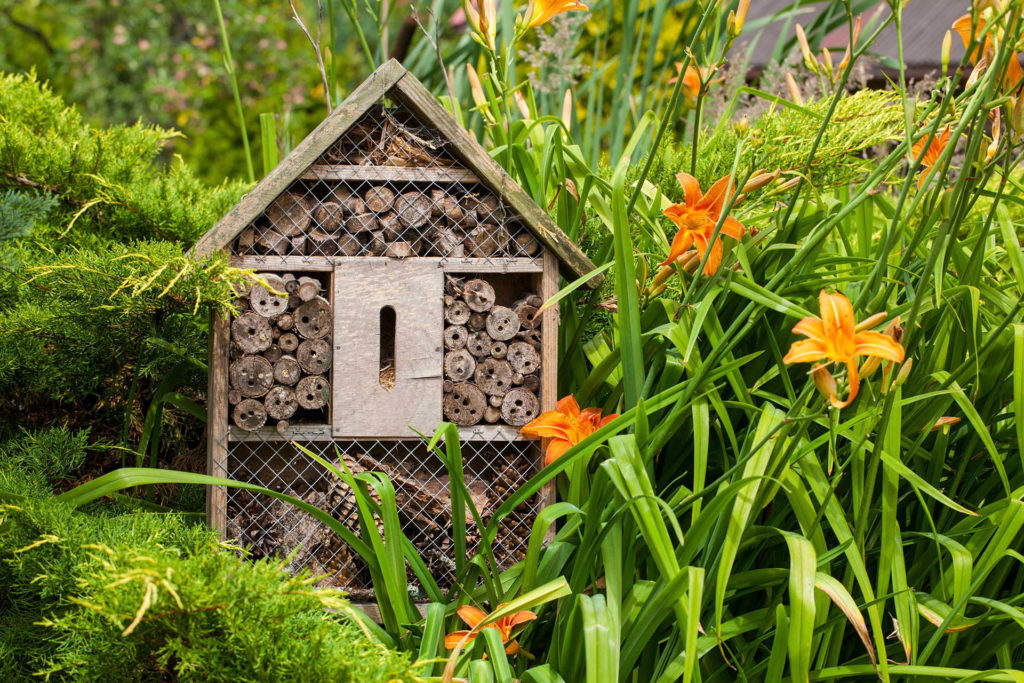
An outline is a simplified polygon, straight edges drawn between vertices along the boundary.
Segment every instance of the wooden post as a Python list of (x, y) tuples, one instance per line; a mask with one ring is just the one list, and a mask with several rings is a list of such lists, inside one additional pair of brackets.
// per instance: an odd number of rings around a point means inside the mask
[[(558, 399), (558, 340), (559, 306), (552, 306), (542, 313), (541, 326), (542, 338), (540, 380), (540, 413), (555, 410)], [(559, 288), (559, 262), (552, 252), (545, 249), (543, 255), (543, 271), (539, 277), (539, 291), (541, 299), (545, 302), (557, 293)], [(553, 479), (541, 489), (541, 506), (545, 507), (556, 503), (556, 485)], [(549, 439), (543, 439), (538, 466), (543, 467), (543, 454), (547, 447)], [(555, 530), (553, 524), (545, 538), (549, 542), (553, 540)]]
[[(225, 313), (212, 312), (210, 316), (208, 397), (207, 402), (207, 474), (217, 477), (227, 478), (229, 390), (228, 368), (229, 362), (229, 320)], [(226, 489), (222, 486), (207, 486), (207, 517), (209, 525), (220, 532), (221, 537), (225, 539), (226, 519)]]

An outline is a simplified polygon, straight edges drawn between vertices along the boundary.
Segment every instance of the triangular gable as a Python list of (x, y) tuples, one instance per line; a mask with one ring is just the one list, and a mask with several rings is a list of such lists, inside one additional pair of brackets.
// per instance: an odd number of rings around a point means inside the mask
[[(520, 246), (532, 236), (559, 259), (564, 274), (572, 280), (591, 272), (596, 267), (437, 101), (418, 80), (393, 59), (378, 69), (202, 238), (193, 251), (201, 255), (232, 246), (237, 254), (243, 241), (252, 239), (252, 228), (269, 224), (268, 216), (278, 217), (291, 201), (302, 202), (303, 192), (311, 198), (317, 184), (317, 210), (323, 211), (324, 186), (355, 188), (374, 181), (401, 188), (401, 183), (416, 178), (420, 189), (457, 187), (479, 199), (479, 222), (483, 227), (506, 226), (511, 235), (508, 248), (492, 256), (527, 256)], [(386, 97), (396, 106), (385, 110), (379, 105)], [(371, 177), (380, 168), (387, 169), (387, 177)], [(470, 252), (457, 255), (478, 256), (469, 240)], [(597, 287), (601, 276), (590, 279), (589, 286)], [(344, 206), (344, 197), (327, 197)], [(423, 178), (435, 178), (434, 184), (423, 185)], [(430, 207), (435, 214), (442, 210), (437, 205)], [(441, 188), (433, 192), (440, 199)]]

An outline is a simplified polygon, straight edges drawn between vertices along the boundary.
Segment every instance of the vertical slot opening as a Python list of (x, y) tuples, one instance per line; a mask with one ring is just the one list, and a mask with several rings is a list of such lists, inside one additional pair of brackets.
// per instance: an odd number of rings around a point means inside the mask
[(395, 344), (396, 314), (393, 306), (385, 306), (380, 309), (379, 327), (380, 333), (379, 378), (379, 383), (386, 390), (391, 390), (395, 385)]

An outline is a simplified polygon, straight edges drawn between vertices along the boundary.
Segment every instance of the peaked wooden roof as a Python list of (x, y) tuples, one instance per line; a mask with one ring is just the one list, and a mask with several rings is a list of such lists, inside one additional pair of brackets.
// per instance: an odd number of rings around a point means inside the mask
[[(530, 197), (490, 156), (416, 78), (395, 60), (390, 60), (379, 68), (357, 88), (313, 131), (199, 240), (192, 251), (198, 255), (204, 255), (226, 248), (237, 235), (254, 220), (370, 108), (386, 97), (405, 107), (449, 142), (453, 153), (481, 182), (519, 214), (525, 227), (558, 258), (563, 273), (569, 279), (579, 278), (594, 270), (595, 266), (589, 259)], [(603, 278), (595, 275), (587, 284), (595, 288)]]

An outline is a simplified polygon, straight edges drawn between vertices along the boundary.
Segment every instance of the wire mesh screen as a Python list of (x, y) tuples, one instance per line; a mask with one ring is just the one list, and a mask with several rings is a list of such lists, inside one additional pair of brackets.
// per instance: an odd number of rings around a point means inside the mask
[[(422, 556), (432, 577), (445, 590), (455, 581), (454, 547), (448, 477), (440, 459), (418, 441), (309, 441), (302, 445), (333, 463), (341, 457), (352, 472), (373, 471), (385, 473), (395, 488), (398, 513), (402, 529)], [(250, 548), (254, 557), (291, 557), (290, 567), (294, 572), (305, 566), (323, 577), (322, 584), (346, 589), (355, 600), (372, 598), (372, 586), (366, 565), (333, 531), (311, 516), (273, 497), (229, 488), (226, 499), (226, 536)], [(323, 509), (360, 535), (355, 498), (347, 485), (285, 440), (254, 440), (229, 442), (226, 465), (228, 478), (254, 483), (294, 496)], [(496, 509), (536, 472), (539, 453), (538, 441), (463, 441), (462, 448), (465, 476), (472, 500), (487, 524)], [(501, 521), (493, 551), (502, 570), (524, 558), (530, 531), (542, 501), (536, 493)], [(480, 533), (467, 513), (467, 552), (472, 553), (480, 542)], [(408, 570), (410, 593), (416, 599), (427, 598), (413, 572)]]
[(400, 258), (419, 256), (492, 259), (539, 258), (542, 248), (512, 210), (448, 153), (445, 140), (404, 109), (375, 107), (360, 119), (234, 240), (233, 253), (242, 256), (381, 256)]

